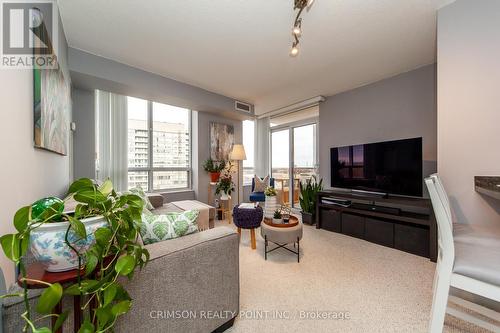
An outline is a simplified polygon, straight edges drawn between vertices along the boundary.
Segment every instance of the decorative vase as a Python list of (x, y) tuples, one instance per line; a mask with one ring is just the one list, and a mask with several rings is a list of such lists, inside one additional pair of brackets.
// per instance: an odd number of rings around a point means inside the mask
[(220, 200), (226, 201), (230, 199), (231, 198), (230, 195), (226, 194), (228, 193), (223, 192), (221, 195)]
[(211, 172), (209, 173), (210, 177), (212, 183), (213, 181), (213, 183), (218, 181), (220, 177), (220, 172)]
[(272, 219), (274, 224), (283, 224), (283, 219), (278, 219), (274, 218)]
[[(70, 222), (63, 222), (45, 223), (30, 233), (30, 248), (36, 260), (44, 264), (46, 271), (53, 272), (58, 272), (72, 270), (78, 268), (78, 256), (65, 242), (65, 235)], [(95, 242), (94, 232), (101, 227), (107, 226), (107, 221), (102, 216), (98, 216), (81, 220), (86, 229), (87, 235), (87, 239), (81, 239), (71, 230), (68, 235), (69, 242), (77, 249), (79, 253), (84, 254)], [(84, 264), (82, 259), (82, 265)]]
[(264, 216), (267, 218), (272, 218), (274, 214), (278, 207), (277, 203), (277, 199), (276, 196), (267, 196), (265, 197), (265, 201)]

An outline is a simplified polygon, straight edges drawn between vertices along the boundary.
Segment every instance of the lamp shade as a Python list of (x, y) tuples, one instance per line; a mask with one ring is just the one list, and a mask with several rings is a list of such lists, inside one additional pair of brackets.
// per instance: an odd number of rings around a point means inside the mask
[(232, 160), (239, 161), (246, 160), (246, 155), (244, 147), (242, 144), (234, 144), (232, 150), (229, 155), (229, 159)]

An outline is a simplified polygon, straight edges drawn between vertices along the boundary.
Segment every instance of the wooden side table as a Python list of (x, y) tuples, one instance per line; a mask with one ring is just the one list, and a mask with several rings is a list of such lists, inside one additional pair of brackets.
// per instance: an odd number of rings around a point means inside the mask
[(232, 222), (232, 200), (230, 196), (227, 200), (219, 200), (220, 206), (221, 207), (217, 209), (222, 211), (223, 218), (225, 218), (228, 220), (228, 224), (231, 224)]
[[(67, 283), (76, 283), (78, 280), (78, 271), (77, 269), (69, 271), (59, 272), (47, 272), (42, 264), (38, 262), (36, 262), (29, 265), (26, 269), (26, 278), (28, 279), (37, 280), (53, 284), (54, 283), (58, 283), (62, 284)], [(74, 332), (78, 331), (81, 325), (81, 320), (82, 316), (81, 311), (81, 304), (80, 295), (74, 295), (74, 300), (73, 304), (74, 308)], [(28, 289), (38, 289), (45, 288), (48, 286), (32, 281), (26, 281)], [(54, 313), (58, 314), (62, 314), (62, 302), (60, 302), (56, 305)], [(22, 288), (23, 284), (21, 274), (18, 277), (18, 283)], [(57, 319), (56, 317), (52, 317), (52, 327), (53, 327)], [(80, 273), (80, 277), (84, 277), (85, 271), (81, 269)], [(62, 333), (62, 327), (55, 332), (58, 333)]]
[[(230, 196), (228, 200), (219, 200), (219, 206), (216, 210), (216, 214), (217, 216), (220, 210), (222, 213), (223, 219), (227, 218), (229, 224), (233, 223), (232, 222), (232, 200)], [(214, 204), (214, 197), (212, 187), (215, 187), (217, 184), (217, 182), (209, 182), (208, 187), (208, 204), (210, 205)]]

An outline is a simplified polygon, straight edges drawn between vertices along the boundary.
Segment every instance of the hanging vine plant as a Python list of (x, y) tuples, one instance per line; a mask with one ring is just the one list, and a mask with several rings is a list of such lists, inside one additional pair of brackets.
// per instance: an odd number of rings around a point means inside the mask
[[(67, 198), (63, 201), (56, 201), (40, 213), (34, 214), (32, 206), (22, 207), (16, 212), (13, 223), (18, 233), (1, 236), (0, 242), (5, 255), (19, 267), (20, 275), (19, 280), (23, 287), (23, 293), (1, 296), (5, 297), (24, 297), (25, 311), (21, 316), (25, 323), (24, 331), (29, 330), (38, 333), (48, 333), (61, 327), (69, 313), (55, 314), (54, 309), (64, 295), (80, 295), (81, 305), (85, 318), (78, 332), (90, 333), (111, 331), (118, 317), (128, 312), (133, 304), (128, 293), (118, 279), (121, 275), (132, 279), (136, 267), (142, 268), (149, 259), (149, 252), (136, 241), (139, 234), (141, 217), (144, 203), (142, 198), (133, 194), (117, 195), (110, 180), (108, 180), (98, 187), (91, 179), (81, 178), (70, 185)], [(63, 242), (78, 256), (78, 269), (83, 272), (76, 283), (66, 286), (56, 283), (52, 284), (34, 280), (27, 276), (23, 260), (28, 251), (31, 234), (42, 226), (57, 221), (66, 221), (68, 225)], [(29, 281), (48, 286), (42, 293), (34, 310), (30, 307), (27, 290)], [(89, 235), (82, 220), (101, 215), (107, 223), (95, 231), (93, 235)], [(80, 253), (77, 243), (92, 236), (96, 240), (85, 253)], [(73, 197), (78, 203), (73, 214), (62, 213), (64, 203)], [(50, 317), (58, 317), (53, 328), (37, 327), (38, 320)], [(42, 315), (34, 319), (33, 310)]]

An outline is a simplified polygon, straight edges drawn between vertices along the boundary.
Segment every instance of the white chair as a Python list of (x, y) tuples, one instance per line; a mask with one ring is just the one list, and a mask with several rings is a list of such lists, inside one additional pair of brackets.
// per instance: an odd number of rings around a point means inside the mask
[(425, 179), (436, 217), (438, 228), (438, 255), (436, 271), (434, 281), (434, 291), (430, 324), (430, 333), (441, 333), (443, 329), (445, 316), (446, 313), (494, 332), (500, 332), (500, 327), (482, 319), (453, 307), (448, 307), (448, 300), (482, 315), (500, 322), (500, 313), (458, 297), (449, 294), (450, 286), (489, 299), (500, 302), (500, 238), (496, 239), (486, 232), (488, 240), (483, 242), (482, 234), (475, 233), (470, 230), (462, 236), (462, 241), (454, 240), (452, 217), (447, 195), (437, 174)]

